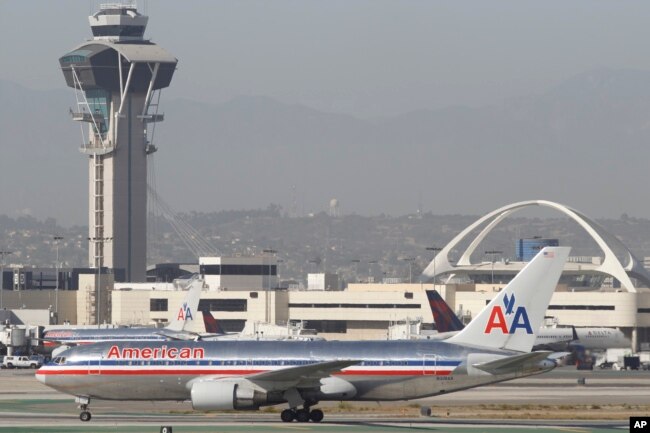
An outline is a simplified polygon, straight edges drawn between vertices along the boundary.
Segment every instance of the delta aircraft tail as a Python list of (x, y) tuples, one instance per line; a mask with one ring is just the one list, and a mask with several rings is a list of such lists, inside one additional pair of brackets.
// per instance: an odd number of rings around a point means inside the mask
[(451, 343), (485, 348), (504, 349), (525, 352), (529, 352), (534, 345), (536, 333), (542, 324), (544, 316), (570, 251), (570, 247), (544, 247), (515, 277), (463, 330), (446, 341)]
[(427, 290), (426, 293), (433, 316), (436, 329), (439, 333), (455, 332), (463, 329), (464, 325), (437, 291), (433, 290)]
[(209, 310), (203, 310), (202, 312), (205, 328), (207, 333), (221, 335), (225, 335), (226, 333), (222, 327), (220, 326), (218, 322), (210, 312)]

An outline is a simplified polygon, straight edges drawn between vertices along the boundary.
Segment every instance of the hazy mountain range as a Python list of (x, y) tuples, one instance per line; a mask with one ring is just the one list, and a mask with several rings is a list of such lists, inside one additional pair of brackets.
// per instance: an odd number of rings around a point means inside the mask
[[(294, 278), (304, 282), (307, 272), (326, 271), (339, 273), (345, 281), (357, 281), (372, 276), (377, 279), (388, 277), (408, 281), (409, 275), (417, 276), (433, 257), (428, 247), (445, 245), (479, 216), (415, 214), (392, 217), (383, 215), (370, 217), (355, 215), (332, 217), (323, 212), (308, 217), (287, 217), (278, 206), (270, 206), (265, 209), (255, 209), (209, 213), (192, 212), (181, 215), (196, 231), (198, 237), (209, 243), (216, 253), (227, 256), (235, 254), (251, 255), (262, 254), (264, 249), (274, 249), (281, 260), (281, 274), (283, 278)], [(54, 234), (64, 237), (58, 245), (58, 255), (64, 267), (87, 266), (88, 229), (84, 226), (59, 227), (53, 219), (38, 219), (31, 217), (11, 218), (0, 214), (0, 249), (13, 252), (7, 259), (6, 264), (52, 267), (57, 255), (57, 246), (52, 239)], [(490, 260), (485, 250), (501, 250), (499, 257), (515, 259), (515, 241), (522, 237), (542, 236), (559, 239), (561, 245), (572, 246), (572, 256), (602, 256), (600, 249), (581, 227), (564, 217), (548, 218), (524, 218), (515, 216), (504, 221), (493, 230), (476, 250), (472, 260), (477, 262)], [(176, 262), (197, 263), (198, 257), (167, 223), (157, 218), (151, 218), (148, 236), (148, 264)], [(611, 234), (623, 242), (639, 260), (650, 256), (650, 219), (633, 218), (624, 215), (619, 219), (606, 219), (597, 221)], [(453, 259), (468, 246), (471, 236), (451, 255)], [(627, 258), (615, 244), (611, 243), (614, 252), (626, 263)]]
[[(650, 202), (647, 195), (650, 127), (650, 71), (600, 70), (575, 76), (541, 95), (523, 97), (480, 108), (453, 107), (437, 110), (422, 110), (391, 117), (364, 119), (287, 104), (266, 97), (248, 96), (213, 105), (181, 99), (160, 101), (167, 120), (157, 127), (154, 141), (160, 149), (155, 159), (158, 192), (177, 210), (217, 211), (227, 209), (262, 208), (273, 202), (299, 215), (326, 209), (330, 198), (338, 197), (343, 213), (403, 215), (414, 211), (422, 203), (423, 210), (438, 214), (487, 212), (503, 204), (525, 199), (542, 198), (563, 202), (596, 217), (617, 217), (624, 212), (640, 217), (650, 217)], [(75, 103), (72, 89), (46, 91), (29, 89), (0, 80), (0, 140), (3, 146), (0, 161), (0, 213), (14, 216), (26, 213), (42, 218), (51, 216), (64, 226), (87, 223), (87, 166), (77, 150), (81, 143), (80, 126), (70, 119), (67, 109)]]

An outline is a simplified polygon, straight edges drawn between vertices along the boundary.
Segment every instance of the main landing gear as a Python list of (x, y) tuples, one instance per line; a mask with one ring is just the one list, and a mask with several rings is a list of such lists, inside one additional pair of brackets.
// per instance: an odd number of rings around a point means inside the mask
[(281, 412), (281, 418), (283, 422), (291, 422), (295, 420), (298, 422), (309, 422), (310, 420), (313, 422), (318, 423), (322, 421), (324, 417), (323, 411), (319, 409), (315, 409), (310, 411), (308, 406), (301, 409), (286, 409)]
[(80, 413), (79, 417), (82, 422), (86, 422), (91, 420), (92, 416), (90, 412), (88, 410), (88, 406), (90, 402), (90, 399), (86, 397), (76, 397), (76, 402), (79, 403), (79, 409), (81, 409), (81, 413)]
[(90, 412), (85, 410), (84, 410), (80, 413), (79, 417), (81, 421), (86, 422), (91, 420), (92, 416)]

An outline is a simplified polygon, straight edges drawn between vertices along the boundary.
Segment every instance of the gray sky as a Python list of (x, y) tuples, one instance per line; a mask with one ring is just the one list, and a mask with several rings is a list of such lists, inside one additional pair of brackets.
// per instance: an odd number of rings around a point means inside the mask
[[(600, 67), (650, 69), (648, 50), (650, 1), (521, 1), (298, 1), (220, 1), (216, 2), (164, 1), (138, 2), (151, 18), (146, 35), (179, 57), (179, 70), (165, 98), (184, 96), (192, 99), (221, 102), (238, 95), (266, 95), (289, 103), (300, 103), (320, 109), (365, 116), (379, 116), (458, 104), (478, 106), (508, 97), (535, 94), (577, 73)], [(98, 1), (2, 1), (0, 8), (0, 51), (5, 60), (0, 77), (34, 88), (45, 89), (65, 87), (56, 58), (90, 35), (86, 16), (96, 9)]]
[[(298, 103), (324, 111), (349, 114), (362, 118), (392, 116), (424, 108), (438, 108), (456, 105), (476, 107), (499, 103), (508, 98), (539, 94), (577, 74), (604, 68), (649, 71), (650, 1), (484, 1), (350, 1), (180, 1), (140, 1), (137, 6), (151, 18), (145, 35), (180, 59), (171, 87), (163, 92), (162, 105), (178, 97), (218, 104), (241, 95), (264, 95), (286, 103)], [(457, 189), (444, 196), (431, 191), (425, 179), (412, 181), (397, 172), (394, 191), (385, 188), (382, 194), (373, 195), (372, 187), (358, 182), (356, 198), (351, 190), (342, 205), (343, 212), (404, 214), (414, 211), (421, 196), (425, 212), (433, 207), (435, 213), (484, 213), (512, 201), (537, 198), (557, 199), (595, 217), (629, 214), (650, 217), (650, 205), (647, 200), (647, 176), (627, 179), (608, 173), (609, 178), (574, 175), (569, 164), (556, 181), (519, 189), (503, 169), (496, 188), (478, 195), (475, 188), (491, 173), (466, 174), (466, 185), (454, 180)], [(36, 89), (65, 89), (58, 63), (58, 57), (90, 37), (87, 16), (97, 10), (99, 1), (0, 1), (0, 78)], [(265, 207), (272, 201), (288, 206), (290, 185), (269, 184), (256, 200), (237, 192), (239, 201), (214, 200), (227, 209)], [(163, 184), (161, 193), (177, 208), (191, 209), (197, 198), (188, 196), (186, 202), (173, 202), (182, 195)], [(636, 173), (648, 171), (644, 162), (621, 153), (616, 162), (617, 172), (626, 171), (630, 160)], [(323, 210), (330, 198), (344, 194), (334, 191), (316, 196), (307, 210)], [(74, 144), (69, 144), (70, 156), (78, 163), (80, 184), (85, 184), (85, 169)], [(169, 117), (163, 128), (183, 128)], [(363, 199), (376, 201), (354, 208), (350, 203)], [(52, 208), (53, 216), (63, 218), (66, 213)], [(20, 207), (30, 207), (27, 192)], [(85, 212), (76, 212), (85, 221)]]

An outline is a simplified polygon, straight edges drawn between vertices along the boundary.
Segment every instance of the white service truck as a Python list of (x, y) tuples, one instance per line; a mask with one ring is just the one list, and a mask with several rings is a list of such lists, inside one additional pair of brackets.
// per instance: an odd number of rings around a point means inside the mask
[(34, 369), (39, 368), (42, 364), (42, 360), (37, 357), (19, 356), (5, 356), (2, 365), (3, 368), (30, 368)]

